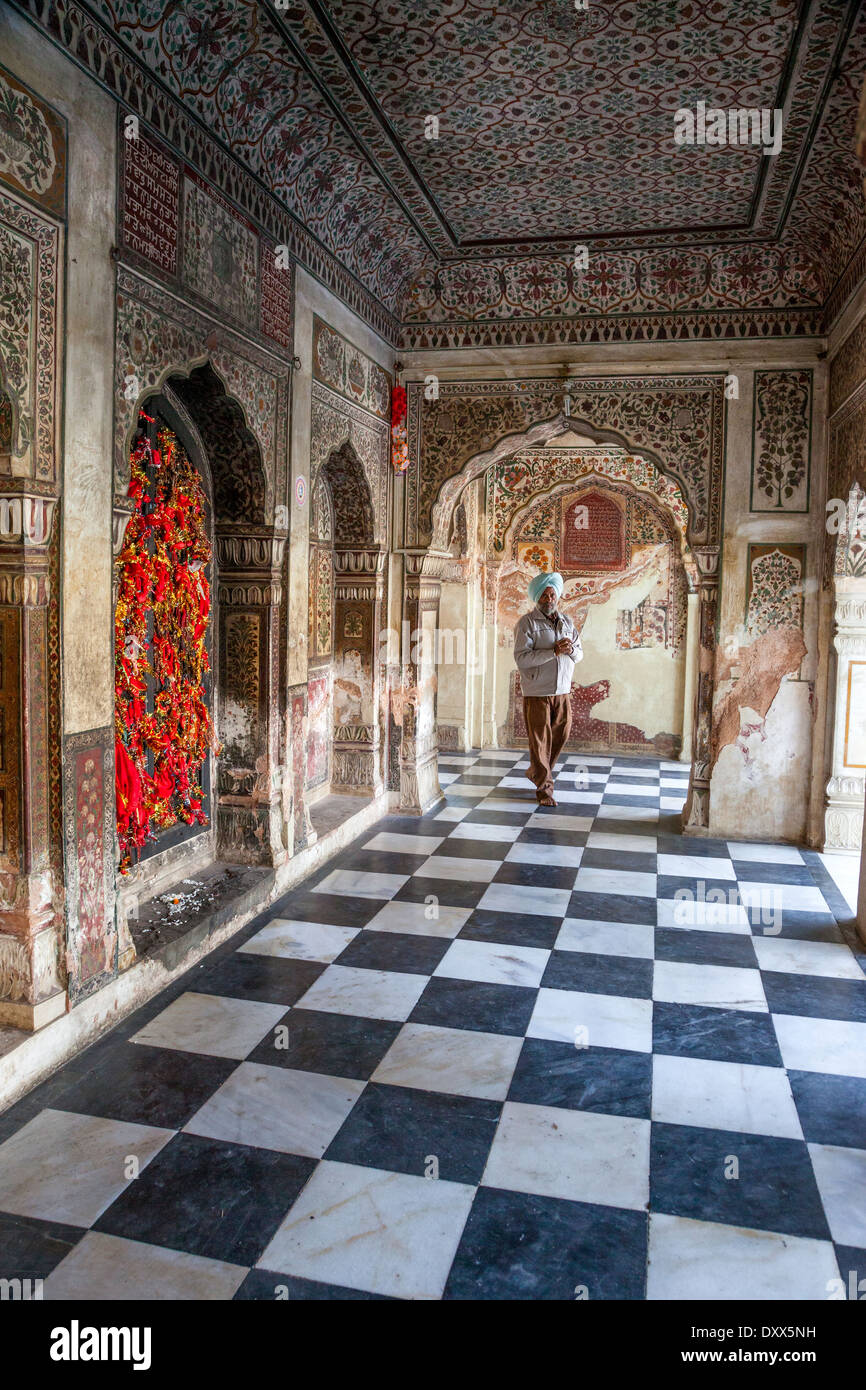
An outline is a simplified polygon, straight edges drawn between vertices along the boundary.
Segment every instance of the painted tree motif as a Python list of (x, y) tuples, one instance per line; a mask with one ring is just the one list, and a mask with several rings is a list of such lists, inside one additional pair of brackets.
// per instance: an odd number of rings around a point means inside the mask
[(755, 385), (755, 416), (753, 509), (756, 501), (755, 490), (768, 500), (772, 509), (804, 510), (801, 488), (807, 476), (810, 432), (811, 402), (811, 373), (805, 371), (756, 372)]

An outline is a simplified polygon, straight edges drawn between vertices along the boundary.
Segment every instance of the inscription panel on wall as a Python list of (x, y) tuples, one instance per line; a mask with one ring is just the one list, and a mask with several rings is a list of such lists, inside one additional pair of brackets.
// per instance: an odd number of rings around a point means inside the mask
[(178, 163), (153, 141), (141, 133), (134, 139), (126, 137), (121, 123), (122, 170), (120, 218), (120, 234), (125, 247), (172, 277), (178, 273), (178, 244), (180, 169)]
[(612, 498), (599, 492), (586, 492), (568, 506), (563, 515), (562, 540), (562, 566), (567, 569), (616, 571), (625, 568), (627, 562), (625, 524), (625, 514)]
[(259, 328), (262, 333), (290, 352), (293, 345), (293, 265), (291, 261), (284, 267), (281, 260), (285, 252), (269, 239), (261, 238), (261, 275)]

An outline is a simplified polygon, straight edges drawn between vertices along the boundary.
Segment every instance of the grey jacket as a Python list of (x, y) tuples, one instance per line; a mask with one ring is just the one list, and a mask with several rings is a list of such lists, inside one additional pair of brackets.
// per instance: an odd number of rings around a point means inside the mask
[[(521, 617), (516, 625), (514, 655), (520, 675), (523, 696), (548, 696), (568, 693), (571, 688), (575, 662), (583, 659), (580, 638), (570, 618), (558, 611), (548, 619), (537, 606)], [(558, 655), (553, 651), (554, 644), (562, 638), (568, 638), (574, 645), (574, 656)]]

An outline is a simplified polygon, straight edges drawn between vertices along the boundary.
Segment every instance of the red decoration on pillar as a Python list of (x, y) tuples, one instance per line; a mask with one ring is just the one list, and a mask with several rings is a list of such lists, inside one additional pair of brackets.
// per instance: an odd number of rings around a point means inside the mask
[(392, 464), (396, 472), (401, 473), (407, 471), (409, 464), (407, 432), (406, 424), (407, 418), (407, 394), (405, 388), (398, 384), (392, 389), (391, 410), (391, 426)]

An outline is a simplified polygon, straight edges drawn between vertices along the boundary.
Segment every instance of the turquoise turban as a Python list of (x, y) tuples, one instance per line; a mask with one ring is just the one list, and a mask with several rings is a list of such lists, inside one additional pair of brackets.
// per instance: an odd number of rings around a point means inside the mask
[(528, 587), (529, 598), (535, 605), (546, 588), (553, 587), (558, 597), (562, 595), (564, 584), (562, 577), (558, 572), (548, 573), (543, 572), (536, 575), (531, 581)]

